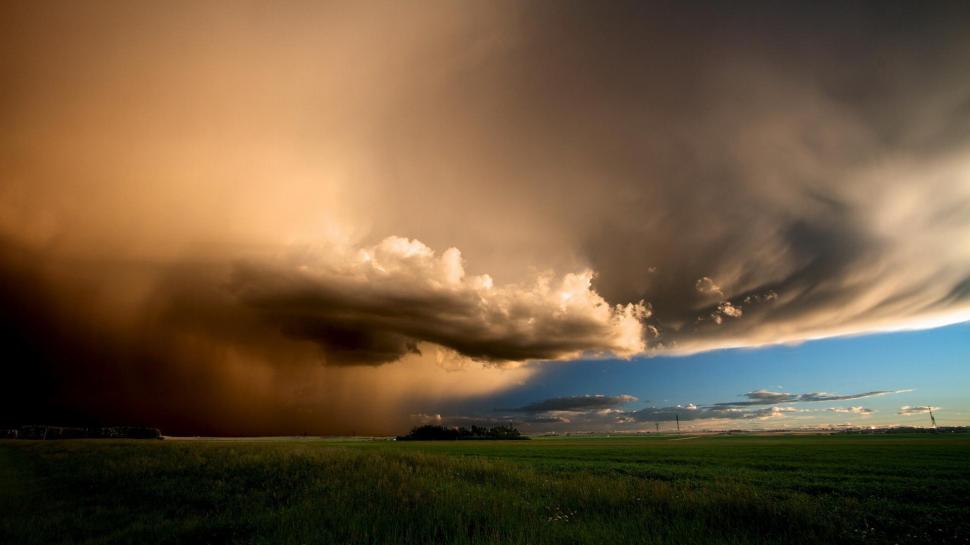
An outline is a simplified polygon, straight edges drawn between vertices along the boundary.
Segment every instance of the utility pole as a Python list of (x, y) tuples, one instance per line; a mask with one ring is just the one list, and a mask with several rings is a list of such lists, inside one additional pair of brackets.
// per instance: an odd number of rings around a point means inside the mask
[(679, 414), (676, 414), (675, 412), (676, 424), (677, 428), (677, 432), (678, 434), (680, 433), (679, 418)]
[(655, 422), (655, 424), (656, 432), (659, 433), (659, 422)]

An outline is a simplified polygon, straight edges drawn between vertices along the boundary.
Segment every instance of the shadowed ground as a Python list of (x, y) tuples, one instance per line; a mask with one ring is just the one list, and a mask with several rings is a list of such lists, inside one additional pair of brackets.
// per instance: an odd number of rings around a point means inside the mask
[(905, 436), (724, 436), (679, 440), (675, 437), (599, 438), (555, 438), (524, 441), (407, 443), (327, 440), (0, 441), (0, 543), (394, 543), (970, 543), (970, 436), (929, 434)]

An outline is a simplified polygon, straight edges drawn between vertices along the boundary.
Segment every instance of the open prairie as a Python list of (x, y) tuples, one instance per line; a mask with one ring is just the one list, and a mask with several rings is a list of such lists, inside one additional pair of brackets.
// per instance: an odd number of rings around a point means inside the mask
[(409, 442), (306, 439), (119, 441), (7, 441), (0, 443), (0, 543), (79, 543), (680, 543), (970, 543), (970, 435), (920, 435), (566, 437), (513, 441)]

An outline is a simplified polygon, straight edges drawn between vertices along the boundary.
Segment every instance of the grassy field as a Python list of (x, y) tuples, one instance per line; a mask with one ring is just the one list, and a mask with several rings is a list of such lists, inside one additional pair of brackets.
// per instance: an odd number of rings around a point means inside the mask
[(411, 443), (309, 440), (229, 441), (0, 441), (0, 543), (20, 544), (89, 543), (457, 543), (588, 544), (657, 543), (781, 544), (786, 543), (970, 543), (970, 438), (966, 435), (917, 435), (905, 436), (757, 436), (536, 439), (531, 441)]

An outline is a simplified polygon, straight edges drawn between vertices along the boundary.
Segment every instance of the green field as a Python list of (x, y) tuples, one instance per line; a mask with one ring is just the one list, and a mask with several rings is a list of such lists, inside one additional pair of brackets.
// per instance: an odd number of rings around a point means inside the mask
[(547, 543), (552, 544), (689, 543), (970, 543), (970, 438), (966, 435), (904, 435), (555, 438), (516, 442), (484, 441), (421, 443), (310, 440), (0, 441), (0, 544), (91, 543), (430, 543)]

